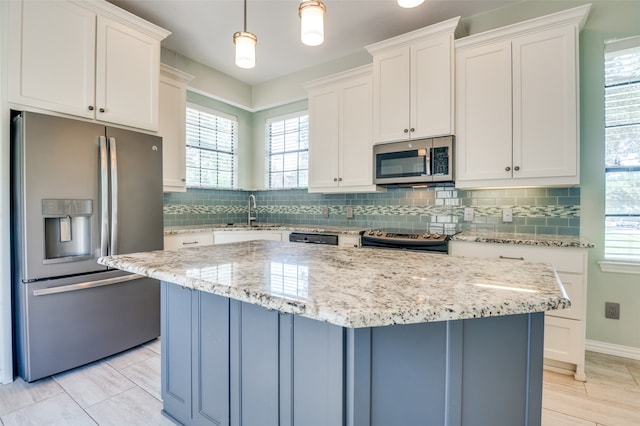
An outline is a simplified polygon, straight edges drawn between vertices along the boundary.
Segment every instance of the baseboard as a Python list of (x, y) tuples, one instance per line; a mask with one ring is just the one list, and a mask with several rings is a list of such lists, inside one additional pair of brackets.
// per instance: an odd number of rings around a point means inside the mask
[(626, 346), (603, 342), (591, 340), (586, 340), (585, 345), (586, 350), (600, 353), (622, 357), (636, 360), (640, 360), (640, 348)]

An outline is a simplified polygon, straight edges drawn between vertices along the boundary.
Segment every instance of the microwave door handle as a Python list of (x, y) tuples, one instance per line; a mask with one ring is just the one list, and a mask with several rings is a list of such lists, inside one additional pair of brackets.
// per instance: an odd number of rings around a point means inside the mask
[(117, 154), (116, 139), (110, 136), (109, 141), (110, 160), (111, 178), (111, 251), (111, 255), (118, 254), (118, 177)]
[(107, 142), (105, 136), (99, 136), (100, 162), (100, 182), (101, 204), (101, 216), (100, 245), (100, 255), (105, 256), (109, 254), (109, 184), (108, 161)]

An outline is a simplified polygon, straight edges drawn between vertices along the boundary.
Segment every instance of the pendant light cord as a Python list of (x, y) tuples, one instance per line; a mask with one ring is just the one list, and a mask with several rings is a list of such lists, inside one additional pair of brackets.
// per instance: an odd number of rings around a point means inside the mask
[(247, 32), (247, 0), (244, 0), (244, 32)]

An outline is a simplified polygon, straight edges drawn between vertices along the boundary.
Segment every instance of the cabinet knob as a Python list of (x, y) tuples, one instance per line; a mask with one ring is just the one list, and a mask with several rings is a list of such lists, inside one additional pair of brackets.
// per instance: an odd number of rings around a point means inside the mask
[(506, 172), (507, 170), (507, 172), (511, 170), (511, 167), (507, 166), (505, 169)]
[(88, 110), (91, 111), (95, 110), (94, 109), (94, 106), (90, 106), (92, 105), (88, 106)]
[(415, 128), (410, 128), (410, 132), (414, 132), (415, 130)]
[(337, 180), (339, 179), (334, 177), (333, 181), (335, 182), (339, 181)]
[(105, 111), (105, 109), (104, 108), (100, 108), (99, 111), (100, 113), (104, 113)]
[(403, 131), (404, 133), (408, 133), (409, 131), (410, 130), (405, 128)]
[(340, 176), (338, 179), (338, 181), (342, 181), (343, 180)]
[(514, 169), (516, 171), (520, 170), (520, 167), (519, 166), (515, 166)]
[(182, 178), (181, 180), (182, 182), (186, 182), (186, 178)]

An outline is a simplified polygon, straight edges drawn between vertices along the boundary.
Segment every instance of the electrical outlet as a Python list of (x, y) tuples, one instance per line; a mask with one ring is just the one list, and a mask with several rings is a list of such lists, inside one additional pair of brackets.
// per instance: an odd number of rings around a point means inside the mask
[(346, 210), (346, 217), (347, 219), (351, 219), (355, 216), (354, 215), (353, 207), (347, 207)]
[(329, 216), (329, 208), (327, 207), (323, 207), (322, 210), (322, 214), (323, 218), (328, 218)]
[(619, 318), (620, 320), (620, 305), (619, 303), (609, 302), (605, 302), (605, 318), (614, 319), (618, 320)]
[(474, 218), (474, 209), (471, 207), (467, 207), (465, 208), (464, 209), (464, 221), (472, 222)]
[(503, 209), (502, 212), (502, 221), (505, 222), (512, 222), (513, 220), (513, 214), (512, 209)]

